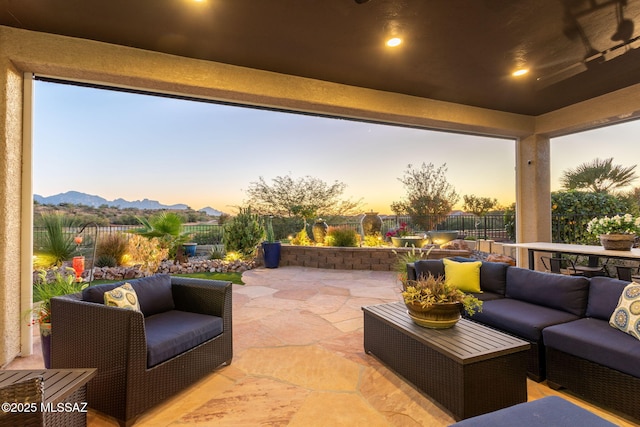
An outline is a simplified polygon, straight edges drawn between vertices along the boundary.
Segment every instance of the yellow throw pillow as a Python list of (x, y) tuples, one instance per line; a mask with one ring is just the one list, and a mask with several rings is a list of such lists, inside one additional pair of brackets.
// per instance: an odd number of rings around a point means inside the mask
[(445, 274), (445, 284), (456, 286), (461, 291), (467, 293), (478, 293), (482, 292), (480, 286), (480, 268), (482, 264), (482, 261), (466, 262), (457, 262), (446, 258), (443, 259)]
[(124, 308), (129, 310), (140, 311), (139, 303), (136, 292), (129, 283), (125, 283), (124, 285), (104, 293), (104, 301), (106, 306), (111, 306)]

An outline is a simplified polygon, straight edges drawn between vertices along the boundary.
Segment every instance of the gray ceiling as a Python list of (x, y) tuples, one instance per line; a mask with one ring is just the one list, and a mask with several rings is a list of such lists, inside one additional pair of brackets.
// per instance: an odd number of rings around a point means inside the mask
[[(516, 113), (538, 115), (640, 82), (640, 0), (368, 0), (259, 0), (205, 0), (200, 3), (190, 0), (0, 0), (0, 25), (65, 35), (323, 80)], [(404, 39), (403, 44), (393, 50), (384, 46), (385, 38), (390, 31), (400, 32)], [(509, 75), (521, 62), (532, 70), (527, 76), (517, 79)]]

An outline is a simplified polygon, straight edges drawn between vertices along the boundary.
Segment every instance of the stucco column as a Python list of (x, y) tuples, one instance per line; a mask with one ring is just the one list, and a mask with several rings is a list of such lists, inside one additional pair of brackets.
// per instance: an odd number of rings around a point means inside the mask
[[(22, 316), (21, 299), (23, 295), (21, 288), (21, 215), (22, 145), (22, 129), (23, 75), (8, 59), (0, 54), (0, 220), (0, 308), (0, 337), (0, 367), (12, 360), (20, 351), (20, 326), (27, 323)], [(2, 39), (0, 39), (0, 52), (4, 51)]]
[[(516, 141), (516, 238), (517, 242), (551, 241), (550, 153), (550, 138), (537, 135), (532, 135)], [(527, 257), (526, 250), (518, 251), (518, 265), (522, 266), (526, 265)]]

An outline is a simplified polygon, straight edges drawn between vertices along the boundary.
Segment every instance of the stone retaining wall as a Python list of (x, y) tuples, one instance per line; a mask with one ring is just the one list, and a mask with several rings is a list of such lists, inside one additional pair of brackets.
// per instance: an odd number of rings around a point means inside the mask
[[(413, 248), (365, 247), (333, 247), (295, 246), (283, 244), (281, 248), (281, 257), (280, 266), (300, 266), (331, 269), (362, 270), (392, 271), (397, 258), (396, 253), (409, 252)], [(471, 252), (467, 250), (454, 250), (432, 249), (427, 258), (434, 259), (455, 256), (470, 256)]]

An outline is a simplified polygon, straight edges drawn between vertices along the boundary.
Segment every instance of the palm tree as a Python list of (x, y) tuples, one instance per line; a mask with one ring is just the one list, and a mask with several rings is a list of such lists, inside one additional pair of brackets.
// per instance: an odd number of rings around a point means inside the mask
[(637, 165), (626, 167), (619, 165), (612, 165), (613, 158), (604, 159), (604, 160), (597, 158), (591, 162), (584, 163), (579, 165), (574, 169), (568, 169), (564, 171), (560, 181), (563, 188), (569, 190), (586, 190), (598, 193), (607, 193), (629, 185), (638, 178), (634, 171)]
[(178, 250), (190, 237), (189, 233), (183, 233), (183, 220), (179, 215), (173, 212), (162, 212), (148, 219), (137, 216), (138, 221), (142, 224), (142, 228), (131, 230), (128, 232), (150, 238), (157, 237), (160, 241), (162, 246), (169, 250), (169, 258), (174, 259)]

